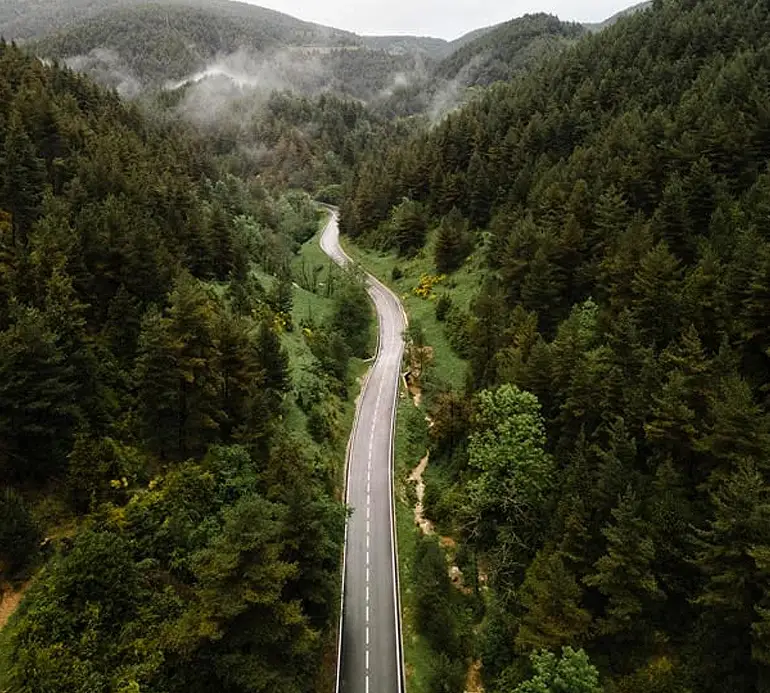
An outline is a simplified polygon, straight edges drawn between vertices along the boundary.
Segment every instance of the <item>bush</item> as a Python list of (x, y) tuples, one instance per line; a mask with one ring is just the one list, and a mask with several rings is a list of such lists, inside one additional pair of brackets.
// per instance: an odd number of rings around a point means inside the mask
[(447, 293), (442, 293), (439, 297), (436, 303), (435, 312), (436, 319), (440, 322), (444, 322), (447, 318), (448, 314), (451, 309), (453, 304), (451, 296)]
[(307, 424), (308, 431), (315, 442), (321, 444), (327, 441), (333, 441), (337, 438), (340, 426), (338, 412), (341, 406), (340, 402), (336, 397), (330, 396), (329, 400), (314, 405), (311, 409), (308, 415)]
[(391, 273), (391, 277), (392, 281), (397, 281), (404, 277), (403, 272), (401, 268), (397, 266), (396, 266), (392, 269)]
[(447, 653), (451, 657), (459, 654), (459, 643), (456, 618), (452, 606), (452, 587), (443, 550), (434, 536), (428, 537), (420, 535), (417, 542), (415, 561), (413, 567), (413, 576), (416, 610), (415, 618), (417, 629), (437, 652)]
[(465, 668), (462, 660), (458, 659), (452, 659), (444, 653), (440, 653), (433, 661), (428, 675), (426, 688), (429, 693), (460, 693), (464, 690), (465, 676)]

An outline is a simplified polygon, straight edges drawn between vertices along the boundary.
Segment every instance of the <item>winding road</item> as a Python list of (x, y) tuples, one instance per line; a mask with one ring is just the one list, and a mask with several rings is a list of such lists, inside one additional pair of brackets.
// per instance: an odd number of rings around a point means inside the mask
[[(376, 357), (361, 391), (348, 449), (346, 501), (352, 512), (346, 528), (337, 684), (337, 693), (404, 693), (404, 683), (393, 492), (393, 439), (406, 318), (398, 298), (374, 277), (367, 275), (368, 292), (375, 306), (379, 323), (379, 337)], [(343, 266), (351, 262), (340, 246), (337, 213), (333, 211), (321, 238), (321, 248), (336, 263)]]

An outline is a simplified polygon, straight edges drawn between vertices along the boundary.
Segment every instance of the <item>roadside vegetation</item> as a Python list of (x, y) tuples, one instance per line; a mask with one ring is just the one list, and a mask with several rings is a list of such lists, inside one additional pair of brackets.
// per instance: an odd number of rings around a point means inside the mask
[(330, 289), (296, 287), (294, 270), (319, 228), (320, 215), (306, 193), (267, 189), (259, 180), (229, 175), (193, 131), (146, 120), (138, 110), (69, 71), (47, 66), (0, 42), (0, 121), (4, 137), (0, 180), (0, 570), (4, 621), (23, 586), (24, 597), (0, 632), (0, 688), (20, 693), (43, 691), (270, 691), (324, 690), (333, 676), (328, 654), (334, 645), (339, 608), (340, 561), (346, 510), (341, 500), (344, 448), (366, 344), (348, 344), (349, 318), (367, 335), (372, 317), (362, 284), (341, 272)]
[(769, 193), (767, 120), (769, 7), (751, 0), (657, 0), (641, 11), (543, 61), (524, 75), (494, 86), (431, 130), (362, 160), (341, 209), (340, 228), (357, 245), (397, 253), (405, 267), (414, 257), (434, 262), (421, 288), (434, 293), (460, 266), (480, 262), (473, 301), (447, 310), (447, 336), (469, 365), (464, 389), (439, 393), (430, 407), (430, 469), (444, 472), (435, 498), (428, 498), (425, 511), (441, 530), (454, 528), (487, 582), (486, 613), (475, 641), (487, 691), (561, 690), (549, 677), (562, 666), (572, 672), (567, 690), (593, 690), (595, 669), (608, 693), (762, 691), (770, 675), (767, 497), (770, 486), (770, 334), (767, 321), (770, 248), (766, 228)]

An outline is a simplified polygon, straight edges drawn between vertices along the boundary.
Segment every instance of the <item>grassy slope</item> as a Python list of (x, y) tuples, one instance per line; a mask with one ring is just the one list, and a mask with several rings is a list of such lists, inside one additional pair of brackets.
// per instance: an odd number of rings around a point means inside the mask
[[(416, 440), (414, 428), (408, 424), (411, 419), (424, 417), (424, 410), (417, 410), (402, 388), (397, 419), (395, 449), (395, 475), (397, 528), (404, 648), (408, 693), (425, 693), (432, 664), (432, 652), (429, 646), (417, 632), (414, 621), (414, 596), (411, 584), (416, 545), (413, 487), (408, 481), (409, 475), (425, 452), (425, 445)], [(424, 274), (437, 274), (433, 262), (433, 240), (414, 258), (405, 261), (394, 253), (383, 253), (362, 248), (343, 238), (342, 245), (348, 254), (397, 293), (403, 303), (411, 324), (419, 323), (424, 331), (426, 343), (434, 349), (433, 377), (457, 389), (464, 387), (467, 364), (452, 348), (447, 338), (444, 325), (435, 318), (435, 299), (429, 300), (417, 296), (413, 291)], [(465, 266), (437, 286), (436, 293), (449, 292), (455, 305), (466, 308), (477, 291), (480, 276), (478, 262), (471, 257)], [(397, 280), (393, 280), (393, 271), (397, 267), (403, 275)]]
[[(435, 275), (436, 271), (433, 261), (433, 238), (416, 257), (407, 260), (399, 257), (394, 253), (384, 253), (362, 248), (343, 238), (342, 244), (348, 254), (397, 293), (403, 304), (412, 325), (419, 323), (424, 331), (426, 343), (434, 349), (434, 374), (441, 381), (455, 388), (462, 388), (465, 382), (466, 362), (458, 356), (447, 339), (444, 325), (435, 318), (435, 299), (443, 292), (449, 293), (455, 305), (466, 309), (479, 287), (479, 269), (473, 257), (459, 270), (437, 285), (434, 297), (430, 300), (419, 297), (412, 291), (419, 285), (421, 276), (428, 274)], [(396, 267), (401, 271), (402, 277), (394, 281), (392, 273)]]

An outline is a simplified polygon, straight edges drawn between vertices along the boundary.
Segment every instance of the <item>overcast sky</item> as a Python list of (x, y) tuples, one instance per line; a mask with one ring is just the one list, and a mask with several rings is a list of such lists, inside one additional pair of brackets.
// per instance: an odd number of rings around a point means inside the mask
[(558, 15), (561, 19), (588, 22), (600, 21), (633, 4), (635, 0), (340, 0), (246, 0), (254, 4), (278, 10), (302, 19), (364, 34), (402, 34), (425, 35), (453, 39), (471, 30), (505, 21), (532, 12), (546, 12)]

